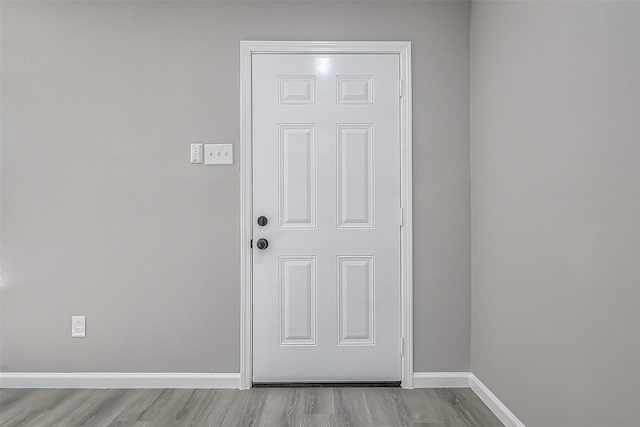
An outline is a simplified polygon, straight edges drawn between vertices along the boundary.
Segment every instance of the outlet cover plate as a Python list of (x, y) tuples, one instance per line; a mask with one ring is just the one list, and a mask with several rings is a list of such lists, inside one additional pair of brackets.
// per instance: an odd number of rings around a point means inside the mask
[(229, 164), (233, 164), (233, 144), (204, 144), (204, 162), (206, 165)]
[(72, 337), (86, 337), (86, 320), (85, 316), (72, 316)]

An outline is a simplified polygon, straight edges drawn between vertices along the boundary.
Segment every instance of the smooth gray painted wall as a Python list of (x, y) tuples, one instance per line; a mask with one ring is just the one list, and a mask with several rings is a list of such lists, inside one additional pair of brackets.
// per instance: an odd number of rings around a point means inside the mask
[[(239, 362), (239, 165), (211, 167), (189, 165), (189, 144), (196, 141), (234, 143), (238, 155), (239, 117), (239, 41), (243, 39), (409, 40), (413, 41), (414, 110), (415, 328), (415, 370), (420, 371), (468, 371), (470, 354), (470, 229), (468, 117), (469, 89), (469, 4), (465, 2), (284, 2), (144, 2), (2, 3), (2, 222), (1, 357), (3, 371), (238, 372)], [(87, 314), (87, 339), (70, 338), (70, 315)]]
[(640, 419), (640, 133), (640, 2), (477, 2), (472, 7), (472, 318), (472, 371), (529, 427), (637, 426)]

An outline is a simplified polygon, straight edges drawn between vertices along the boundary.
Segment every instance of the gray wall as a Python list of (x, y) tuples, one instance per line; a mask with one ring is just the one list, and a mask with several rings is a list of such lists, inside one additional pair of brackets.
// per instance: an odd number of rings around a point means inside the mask
[(472, 371), (529, 427), (637, 426), (640, 418), (640, 143), (640, 2), (479, 2), (472, 5), (472, 285)]
[[(239, 165), (216, 167), (192, 166), (187, 162), (190, 142), (233, 142), (237, 149), (239, 122), (239, 41), (243, 39), (412, 40), (414, 65), (415, 369), (419, 371), (468, 371), (470, 355), (470, 223), (468, 134), (469, 72), (469, 3), (463, 2), (337, 3), (333, 2), (273, 3), (146, 2), (2, 3), (2, 144), (1, 169), (2, 219), (1, 358), (3, 371), (238, 372), (239, 362)], [(70, 338), (70, 315), (87, 314), (87, 339)]]

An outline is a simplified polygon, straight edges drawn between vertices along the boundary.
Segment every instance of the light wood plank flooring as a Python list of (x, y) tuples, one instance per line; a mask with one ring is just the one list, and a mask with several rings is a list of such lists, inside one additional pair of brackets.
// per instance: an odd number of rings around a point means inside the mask
[(88, 426), (93, 427), (110, 426), (154, 427), (173, 426), (419, 426), (427, 427), (462, 426), (486, 427), (503, 426), (499, 421), (470, 389), (427, 389), (405, 390), (398, 388), (254, 388), (250, 390), (130, 389), (91, 390), (87, 389), (0, 389), (0, 425), (4, 427), (31, 426)]

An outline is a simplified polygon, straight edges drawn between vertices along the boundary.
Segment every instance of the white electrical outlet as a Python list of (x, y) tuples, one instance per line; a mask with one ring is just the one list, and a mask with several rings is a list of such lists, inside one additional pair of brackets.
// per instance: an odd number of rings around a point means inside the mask
[(195, 144), (191, 144), (191, 152), (190, 157), (192, 165), (193, 164), (198, 164), (203, 163), (203, 144), (201, 143), (193, 143)]
[(72, 337), (85, 337), (86, 331), (86, 323), (85, 316), (72, 316)]

